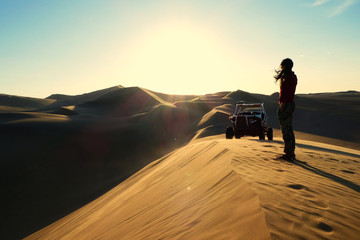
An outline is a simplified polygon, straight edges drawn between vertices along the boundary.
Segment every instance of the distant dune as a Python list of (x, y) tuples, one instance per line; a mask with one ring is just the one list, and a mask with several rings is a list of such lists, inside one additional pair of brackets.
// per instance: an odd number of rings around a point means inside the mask
[(42, 108), (56, 101), (52, 99), (42, 99), (25, 97), (0, 94), (0, 113), (5, 112), (5, 113), (10, 112), (21, 111), (34, 110)]
[[(195, 96), (168, 95), (137, 87), (126, 88), (118, 86), (76, 96), (55, 94), (45, 99), (38, 99), (0, 94), (0, 181), (2, 212), (0, 227), (5, 239), (17, 239), (25, 237), (51, 224), (56, 223), (31, 236), (49, 239), (66, 236), (70, 239), (90, 239), (94, 236), (110, 238), (116, 236), (140, 237), (135, 239), (173, 238), (198, 239), (213, 237), (227, 239), (245, 239), (253, 233), (252, 229), (260, 229), (252, 239), (267, 239), (271, 236), (292, 239), (309, 237), (291, 229), (302, 229), (319, 238), (335, 239), (342, 234), (349, 236), (358, 229), (353, 222), (359, 210), (355, 205), (359, 198), (359, 177), (358, 167), (360, 143), (360, 93), (353, 91), (346, 92), (297, 95), (294, 125), (298, 142), (298, 155), (301, 162), (291, 166), (271, 160), (275, 153), (281, 153), (282, 144), (279, 138), (272, 142), (264, 142), (251, 138), (236, 140), (222, 141), (229, 117), (237, 101), (264, 102), (271, 126), (277, 129), (276, 111), (278, 98), (277, 94), (267, 95), (248, 93), (243, 91), (225, 92)], [(275, 200), (269, 197), (274, 190), (279, 196), (278, 202), (284, 201), (288, 193), (300, 207), (290, 203), (281, 209), (273, 206)], [(347, 209), (341, 217), (335, 214), (340, 205)], [(332, 194), (342, 199), (343, 205), (331, 199)], [(196, 169), (197, 174), (190, 178), (185, 173)], [(337, 220), (343, 217), (349, 221), (340, 226)], [(313, 184), (301, 177), (305, 175), (315, 179)], [(272, 219), (277, 215), (284, 216), (286, 220)], [(313, 207), (316, 215), (306, 215)], [(286, 211), (295, 212), (293, 218), (287, 215)], [(188, 200), (183, 200), (184, 194), (190, 194)], [(254, 169), (260, 169), (263, 179), (259, 175)], [(323, 193), (318, 186), (327, 186)], [(126, 233), (120, 229), (134, 228)], [(280, 137), (279, 131), (275, 131), (275, 137)], [(262, 169), (274, 169), (267, 173)], [(309, 206), (301, 206), (305, 201)], [(189, 178), (190, 183), (182, 182)]]

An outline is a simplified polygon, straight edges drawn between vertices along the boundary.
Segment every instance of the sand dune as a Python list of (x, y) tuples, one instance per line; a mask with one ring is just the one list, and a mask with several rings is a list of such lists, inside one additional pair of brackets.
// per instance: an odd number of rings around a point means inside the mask
[[(131, 188), (132, 181), (123, 182), (138, 171), (154, 161), (170, 153), (167, 157), (181, 166), (183, 161), (195, 166), (203, 164), (207, 169), (200, 169), (199, 186), (200, 192), (192, 192), (194, 199), (206, 196), (206, 190), (215, 191), (207, 182), (214, 184), (228, 174), (229, 186), (216, 190), (215, 196), (224, 196), (224, 200), (216, 200), (208, 209), (199, 199), (191, 210), (202, 211), (208, 222), (197, 224), (188, 234), (204, 238), (200, 233), (204, 228), (219, 226), (214, 217), (220, 212), (225, 212), (222, 218), (230, 227), (220, 226), (230, 232), (235, 231), (234, 236), (245, 236), (248, 232), (233, 230), (243, 223), (228, 223), (223, 219), (231, 212), (227, 209), (223, 209), (220, 203), (229, 203), (231, 207), (236, 205), (234, 199), (225, 192), (230, 192), (239, 198), (242, 191), (246, 192), (243, 201), (258, 202), (261, 207), (265, 199), (255, 187), (257, 179), (247, 179), (250, 175), (242, 176), (229, 161), (229, 156), (215, 161), (208, 166), (196, 151), (202, 151), (196, 147), (193, 154), (189, 149), (198, 144), (212, 144), (201, 142), (205, 136), (208, 142), (212, 136), (222, 135), (214, 138), (217, 143), (209, 152), (215, 156), (226, 148), (223, 144), (233, 145), (231, 141), (222, 142), (223, 134), (228, 123), (228, 116), (238, 101), (251, 101), (264, 102), (271, 127), (279, 127), (276, 118), (277, 94), (267, 95), (248, 93), (243, 91), (225, 92), (194, 96), (184, 96), (159, 93), (138, 87), (126, 88), (118, 86), (75, 96), (56, 94), (46, 99), (38, 99), (5, 95), (0, 95), (0, 203), (4, 207), (0, 221), (0, 230), (4, 239), (18, 239), (29, 235), (64, 217), (96, 199), (120, 183), (119, 188)], [(302, 165), (303, 169), (314, 173), (356, 190), (358, 181), (348, 178), (358, 176), (356, 162), (349, 161), (348, 168), (343, 167), (347, 160), (342, 158), (344, 154), (351, 158), (357, 157), (357, 153), (350, 153), (351, 149), (337, 150), (338, 146), (360, 149), (359, 139), (360, 129), (358, 124), (360, 113), (358, 92), (297, 95), (297, 107), (294, 125), (297, 139), (314, 141), (312, 144), (298, 141), (299, 149), (306, 146), (324, 143), (328, 145), (309, 150), (309, 152), (318, 151), (321, 157), (326, 158), (327, 153), (333, 154), (340, 163), (329, 170), (326, 165)], [(236, 148), (228, 151), (235, 155), (252, 157), (252, 154), (267, 154), (269, 149), (253, 138), (234, 141)], [(170, 199), (157, 207), (161, 214), (166, 216), (169, 207), (183, 195), (182, 189), (174, 188), (178, 192)], [(282, 235), (271, 228), (268, 222), (268, 210), (252, 205), (251, 211), (264, 211), (267, 229), (262, 233), (270, 232), (272, 237)], [(227, 239), (228, 235), (218, 228), (211, 235)], [(281, 153), (281, 143), (274, 140), (272, 152)], [(183, 181), (175, 176), (161, 176), (169, 182)], [(177, 159), (174, 154), (177, 149), (189, 159)], [(126, 190), (129, 195), (134, 194), (131, 200), (145, 198), (132, 191)], [(166, 195), (169, 185), (155, 185)], [(243, 229), (253, 224), (251, 219), (244, 219)], [(168, 217), (178, 224), (180, 219), (175, 216), (177, 212), (171, 212), (175, 215)], [(236, 153), (237, 149), (246, 148), (245, 144), (251, 146), (248, 151)], [(263, 163), (247, 168), (261, 168)], [(312, 190), (310, 183), (300, 183)], [(214, 175), (214, 180), (209, 179), (204, 175)], [(140, 171), (134, 178), (143, 178)], [(165, 236), (174, 236), (178, 233), (172, 232)], [(275, 130), (275, 137), (280, 137), (279, 132)], [(132, 214), (132, 210), (128, 208), (126, 214)], [(116, 220), (119, 216), (113, 215), (112, 219)], [(188, 208), (186, 204), (182, 203), (183, 208)], [(141, 204), (141, 200), (136, 200), (137, 204)], [(216, 215), (209, 209), (215, 209)], [(185, 231), (184, 227), (176, 231)], [(254, 162), (260, 161), (256, 156)], [(299, 182), (303, 181), (299, 174)], [(158, 169), (154, 164), (152, 169)], [(340, 152), (341, 158), (336, 157)], [(158, 162), (170, 161), (165, 159)], [(260, 217), (256, 222), (261, 223)], [(213, 167), (218, 170), (212, 172)]]
[(0, 94), (0, 113), (3, 112), (15, 112), (33, 110), (45, 107), (55, 102), (55, 100), (51, 99), (44, 99), (25, 97), (19, 96), (15, 96), (3, 94)]
[(165, 104), (165, 101), (164, 101), (154, 94), (144, 89), (136, 87), (130, 88), (120, 88), (113, 91), (107, 93), (91, 101), (85, 102), (76, 106), (76, 110), (81, 111), (85, 114), (90, 113), (98, 115), (105, 115), (109, 117), (126, 117), (141, 113), (150, 111), (154, 107), (160, 104)]
[(60, 94), (53, 94), (46, 98), (47, 99), (52, 100), (56, 100), (49, 106), (51, 107), (66, 106), (73, 105), (77, 105), (90, 101), (94, 100), (106, 94), (119, 89), (123, 88), (123, 87), (119, 85), (120, 86), (116, 86), (104, 89), (79, 95), (72, 96), (68, 95)]
[(358, 173), (360, 169), (360, 151), (300, 140), (297, 149), (298, 161), (292, 164), (273, 159), (282, 150), (282, 142), (278, 139), (272, 142), (255, 140), (251, 138), (239, 140), (225, 140), (222, 135), (198, 140), (165, 156), (149, 165), (130, 178), (96, 200), (84, 207), (25, 239), (184, 239), (356, 239), (360, 230), (360, 179)]

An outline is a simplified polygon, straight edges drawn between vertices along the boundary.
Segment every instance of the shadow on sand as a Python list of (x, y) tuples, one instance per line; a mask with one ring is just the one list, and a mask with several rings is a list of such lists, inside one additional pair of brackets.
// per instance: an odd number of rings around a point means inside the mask
[(352, 157), (360, 158), (360, 155), (358, 154), (351, 153), (338, 150), (331, 149), (315, 146), (304, 144), (302, 144), (296, 143), (296, 146), (299, 147), (311, 149), (316, 150), (323, 151), (331, 153), (344, 155)]
[(297, 160), (295, 160), (294, 164), (301, 167), (306, 170), (310, 171), (319, 175), (327, 178), (332, 180), (349, 188), (359, 193), (360, 191), (360, 186), (352, 182), (342, 178), (329, 173), (323, 171), (304, 162)]
[[(337, 150), (321, 147), (305, 144), (296, 143), (296, 147), (304, 148), (321, 151), (337, 154), (339, 154), (351, 157), (360, 158), (360, 156), (359, 154), (351, 153), (343, 151)], [(284, 142), (280, 140), (273, 140), (272, 143), (284, 144)], [(267, 143), (267, 140), (260, 140), (254, 139), (250, 139), (248, 140), (259, 141), (266, 141)]]
[[(299, 160), (295, 160), (294, 164), (299, 166), (306, 170), (310, 171), (314, 173), (332, 180), (349, 188), (357, 192), (360, 192), (360, 186), (352, 182), (345, 179), (332, 174), (326, 172), (310, 165), (307, 163)], [(316, 150), (321, 151), (329, 152), (331, 153), (344, 155), (353, 157), (360, 158), (360, 155), (352, 153), (344, 152), (345, 151), (336, 150), (320, 147), (305, 144), (301, 144), (297, 143), (296, 146), (299, 147)], [(283, 142), (279, 140), (274, 140), (273, 143), (283, 144)], [(256, 141), (262, 141), (266, 142), (263, 140), (256, 140), (251, 139), (251, 140)]]

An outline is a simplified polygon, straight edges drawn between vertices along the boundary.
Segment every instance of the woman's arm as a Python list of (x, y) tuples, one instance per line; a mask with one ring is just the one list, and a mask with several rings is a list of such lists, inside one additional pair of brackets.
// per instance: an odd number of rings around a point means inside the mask
[(279, 106), (281, 111), (282, 111), (285, 105), (285, 103), (284, 102), (280, 102), (280, 106)]

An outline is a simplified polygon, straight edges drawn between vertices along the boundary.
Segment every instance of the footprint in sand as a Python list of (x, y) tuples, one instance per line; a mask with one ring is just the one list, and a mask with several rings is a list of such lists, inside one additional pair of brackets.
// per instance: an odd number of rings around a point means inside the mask
[(307, 189), (306, 187), (300, 184), (291, 184), (289, 185), (286, 186), (288, 187), (296, 190)]
[(343, 172), (351, 174), (355, 174), (355, 172), (354, 171), (346, 170), (340, 170)]
[(339, 160), (332, 158), (328, 158), (327, 161), (332, 161), (339, 162)]
[(317, 223), (317, 228), (318, 228), (328, 233), (332, 232), (333, 228), (327, 224), (321, 221)]
[(263, 145), (263, 147), (272, 148), (278, 148), (276, 146), (270, 145)]

